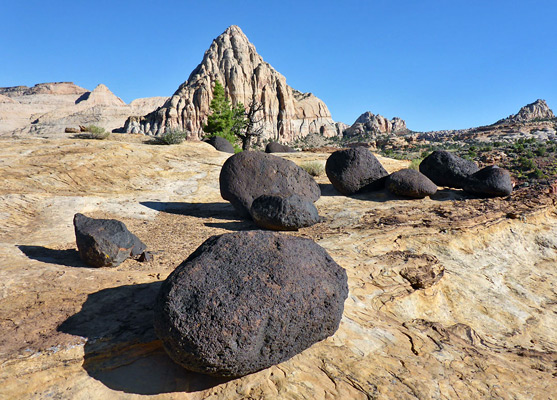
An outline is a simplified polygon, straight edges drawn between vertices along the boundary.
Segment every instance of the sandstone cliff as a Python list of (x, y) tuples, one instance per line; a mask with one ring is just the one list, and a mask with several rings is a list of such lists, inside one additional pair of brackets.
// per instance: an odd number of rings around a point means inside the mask
[(64, 135), (65, 127), (76, 127), (80, 125), (97, 125), (111, 131), (122, 126), (129, 115), (136, 115), (148, 112), (153, 109), (162, 105), (167, 99), (166, 97), (157, 97), (134, 100), (128, 105), (121, 99), (115, 95), (103, 84), (99, 84), (93, 91), (89, 91), (70, 82), (55, 82), (51, 83), (41, 83), (32, 87), (22, 86), (0, 88), (0, 136), (12, 134), (21, 135)]
[(357, 119), (352, 126), (344, 131), (344, 136), (354, 136), (362, 134), (381, 134), (399, 132), (405, 132), (407, 129), (405, 121), (397, 117), (390, 120), (380, 115), (376, 115), (368, 111), (357, 118)]
[(162, 134), (167, 127), (177, 127), (191, 132), (191, 139), (200, 139), (203, 135), (202, 127), (207, 118), (215, 80), (222, 83), (228, 96), (234, 104), (241, 101), (245, 106), (254, 98), (264, 105), (264, 136), (278, 141), (288, 142), (311, 133), (320, 133), (328, 137), (337, 135), (336, 128), (326, 105), (319, 99), (310, 93), (301, 93), (287, 85), (285, 77), (279, 73), (258, 54), (254, 46), (237, 26), (230, 26), (226, 31), (214, 40), (206, 52), (202, 61), (164, 106), (143, 117), (130, 117), (125, 126), (125, 131), (135, 133), (140, 132), (152, 135)]

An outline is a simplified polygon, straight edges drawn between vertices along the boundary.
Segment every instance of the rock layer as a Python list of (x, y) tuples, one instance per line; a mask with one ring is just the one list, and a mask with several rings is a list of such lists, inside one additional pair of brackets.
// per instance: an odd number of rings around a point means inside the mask
[(125, 128), (126, 132), (158, 135), (164, 132), (167, 127), (184, 129), (191, 133), (190, 139), (199, 139), (204, 135), (202, 127), (207, 118), (215, 80), (217, 80), (224, 86), (226, 94), (233, 104), (240, 102), (247, 106), (253, 98), (263, 105), (263, 138), (271, 138), (285, 143), (314, 132), (329, 136), (337, 136), (337, 130), (326, 105), (312, 94), (299, 92), (286, 84), (286, 79), (261, 57), (238, 26), (230, 26), (225, 32), (216, 38), (206, 52), (202, 61), (175, 93), (162, 107), (142, 117), (132, 117), (126, 121)]

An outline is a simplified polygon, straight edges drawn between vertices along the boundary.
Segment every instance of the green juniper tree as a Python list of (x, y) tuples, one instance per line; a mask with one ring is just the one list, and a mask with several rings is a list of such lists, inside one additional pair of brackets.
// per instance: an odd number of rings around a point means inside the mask
[(207, 137), (220, 136), (228, 140), (235, 148), (236, 152), (241, 151), (236, 141), (243, 133), (247, 125), (247, 121), (245, 117), (245, 109), (242, 102), (232, 106), (230, 101), (226, 98), (224, 88), (219, 81), (215, 81), (215, 86), (213, 92), (213, 98), (210, 104), (210, 108), (211, 112), (206, 125), (202, 129), (208, 134)]

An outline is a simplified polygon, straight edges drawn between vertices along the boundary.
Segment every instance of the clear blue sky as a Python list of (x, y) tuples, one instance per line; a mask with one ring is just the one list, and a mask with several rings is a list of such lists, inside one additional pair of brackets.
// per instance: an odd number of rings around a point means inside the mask
[(492, 123), (517, 111), (522, 106), (542, 97), (557, 112), (557, 0), (490, 0), (272, 1), (104, 1), (8, 1), (0, 2), (0, 86), (33, 85), (40, 82), (71, 81), (90, 90), (102, 82), (127, 102), (139, 97), (170, 96), (200, 62), (211, 41), (232, 24), (239, 25), (264, 59), (285, 76), (289, 85), (304, 92), (312, 92), (326, 102), (335, 120), (350, 124), (366, 110), (391, 118), (397, 116), (406, 120), (409, 128), (417, 131), (462, 128)]

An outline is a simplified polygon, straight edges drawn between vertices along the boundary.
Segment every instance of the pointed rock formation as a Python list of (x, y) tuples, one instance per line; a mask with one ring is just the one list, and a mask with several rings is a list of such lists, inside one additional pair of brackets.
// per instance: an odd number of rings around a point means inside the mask
[(191, 132), (191, 139), (200, 139), (204, 134), (202, 128), (207, 118), (215, 80), (219, 81), (224, 87), (227, 95), (234, 104), (241, 101), (245, 106), (254, 98), (264, 105), (263, 113), (264, 137), (284, 142), (288, 142), (311, 133), (320, 133), (326, 136), (337, 136), (336, 128), (326, 105), (311, 93), (302, 93), (286, 85), (286, 79), (269, 64), (265, 62), (238, 26), (230, 26), (226, 31), (214, 40), (206, 52), (202, 61), (164, 106), (143, 117), (130, 117), (125, 126), (126, 132), (156, 135), (163, 133), (166, 127), (177, 127)]
[(496, 124), (508, 123), (512, 123), (529, 122), (535, 120), (551, 119), (555, 118), (554, 112), (550, 109), (545, 100), (538, 99), (533, 103), (527, 105), (521, 108), (518, 113), (510, 116), (497, 122)]
[(107, 86), (103, 84), (99, 84), (92, 92), (86, 92), (76, 100), (76, 104), (84, 103), (91, 106), (95, 105), (110, 106), (125, 106), (126, 104), (123, 100), (118, 97), (112, 92), (111, 92)]
[(402, 132), (407, 130), (405, 121), (397, 117), (390, 120), (380, 115), (376, 115), (368, 111), (357, 118), (357, 119), (352, 126), (344, 131), (344, 136), (354, 136), (362, 134), (379, 133), (387, 133)]

